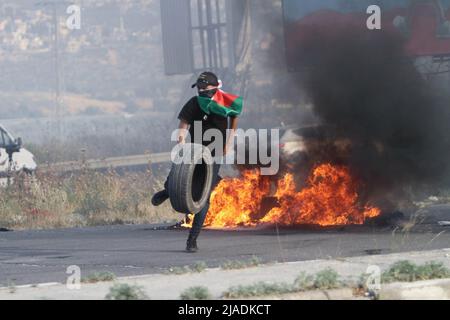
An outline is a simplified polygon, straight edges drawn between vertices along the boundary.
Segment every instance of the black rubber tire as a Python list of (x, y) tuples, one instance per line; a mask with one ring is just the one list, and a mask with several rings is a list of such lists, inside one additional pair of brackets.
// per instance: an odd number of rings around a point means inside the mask
[(173, 164), (169, 177), (168, 184), (168, 188), (169, 198), (172, 206), (175, 211), (186, 214), (196, 214), (202, 210), (206, 204), (210, 195), (213, 181), (213, 160), (209, 149), (199, 144), (187, 144), (184, 148), (181, 157), (184, 160), (192, 160), (190, 161), (184, 161), (180, 164)]

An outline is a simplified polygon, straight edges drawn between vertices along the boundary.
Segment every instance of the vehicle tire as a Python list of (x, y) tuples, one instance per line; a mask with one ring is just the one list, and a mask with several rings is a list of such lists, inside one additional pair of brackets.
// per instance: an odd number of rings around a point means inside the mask
[(175, 211), (186, 214), (195, 214), (199, 212), (203, 209), (207, 202), (211, 192), (213, 180), (213, 159), (210, 150), (205, 146), (197, 144), (186, 144), (178, 155), (180, 161), (176, 161), (172, 166), (168, 181), (168, 191), (171, 204)]

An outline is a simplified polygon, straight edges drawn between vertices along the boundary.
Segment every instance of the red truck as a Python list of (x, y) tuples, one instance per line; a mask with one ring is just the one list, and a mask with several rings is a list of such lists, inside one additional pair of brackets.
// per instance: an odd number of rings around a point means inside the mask
[[(403, 38), (407, 55), (414, 58), (423, 57), (445, 57), (450, 58), (450, 2), (445, 0), (409, 0), (405, 6), (405, 1), (392, 0), (388, 8), (381, 7), (381, 26), (383, 30), (397, 34)], [(288, 3), (296, 0), (285, 0), (285, 31), (288, 64), (293, 65), (298, 58), (298, 50), (304, 41), (315, 34), (325, 34), (329, 36), (342, 34), (342, 30), (351, 30), (365, 28), (369, 14), (360, 6), (358, 11), (339, 9), (338, 0), (324, 0), (315, 2), (316, 9), (311, 9), (312, 2), (308, 0), (302, 0), (306, 3), (309, 2), (309, 7), (306, 14), (302, 14), (302, 6), (298, 3), (298, 18), (292, 19), (295, 14), (289, 13), (290, 17), (286, 20), (287, 10), (291, 10)]]

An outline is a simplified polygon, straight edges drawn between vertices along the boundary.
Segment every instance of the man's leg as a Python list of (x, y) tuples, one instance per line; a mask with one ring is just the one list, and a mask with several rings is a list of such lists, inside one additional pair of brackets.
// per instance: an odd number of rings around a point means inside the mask
[(168, 178), (169, 180), (168, 176), (164, 184), (164, 190), (158, 192), (154, 194), (151, 201), (153, 206), (159, 206), (164, 203), (168, 198), (169, 200), (168, 185)]
[(192, 227), (190, 231), (189, 236), (187, 242), (186, 251), (191, 252), (195, 252), (198, 250), (197, 243), (197, 239), (200, 233), (206, 218), (207, 214), (209, 210), (210, 204), (209, 199), (208, 201), (204, 208), (198, 213), (194, 216), (194, 219)]
[[(194, 217), (193, 224), (188, 237), (186, 251), (191, 252), (195, 252), (198, 250), (197, 243), (197, 239), (200, 233), (206, 218), (208, 212), (210, 207), (210, 200), (209, 198), (204, 208), (198, 213)], [(213, 180), (212, 191), (217, 186), (221, 179), (218, 174), (220, 169), (220, 164), (214, 164), (213, 173)]]

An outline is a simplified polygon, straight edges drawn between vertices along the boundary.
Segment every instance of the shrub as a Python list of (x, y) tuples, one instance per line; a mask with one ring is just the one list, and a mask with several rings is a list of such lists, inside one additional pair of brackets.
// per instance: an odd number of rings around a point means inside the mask
[(211, 295), (209, 291), (206, 287), (198, 286), (196, 287), (191, 287), (185, 290), (181, 293), (180, 298), (183, 300), (206, 300), (211, 299)]
[(108, 300), (147, 300), (148, 298), (143, 291), (141, 287), (128, 285), (129, 284), (115, 284), (115, 285), (111, 287), (109, 292), (105, 298)]
[(428, 262), (421, 266), (405, 260), (406, 261), (400, 261), (394, 264), (386, 271), (382, 275), (382, 282), (388, 283), (393, 282), (411, 282), (415, 281), (437, 279), (450, 277), (450, 270), (441, 263), (437, 262)]

